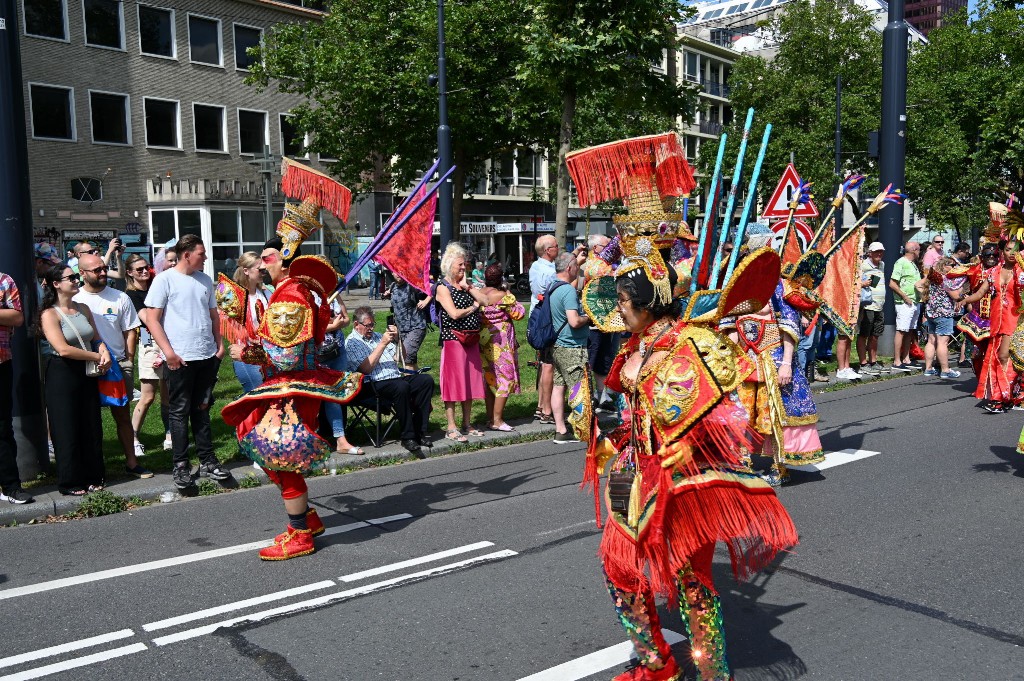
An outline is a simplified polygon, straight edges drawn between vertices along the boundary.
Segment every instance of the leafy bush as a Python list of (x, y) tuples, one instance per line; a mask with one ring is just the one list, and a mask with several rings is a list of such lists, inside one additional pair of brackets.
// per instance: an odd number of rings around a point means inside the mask
[(123, 512), (133, 505), (130, 500), (106, 490), (96, 491), (84, 496), (76, 514), (80, 517), (96, 517)]
[(256, 474), (250, 472), (240, 478), (238, 482), (240, 488), (255, 488), (261, 486), (262, 482)]
[(212, 480), (206, 478), (202, 478), (197, 482), (198, 494), (200, 496), (209, 496), (221, 493), (223, 489), (220, 484)]

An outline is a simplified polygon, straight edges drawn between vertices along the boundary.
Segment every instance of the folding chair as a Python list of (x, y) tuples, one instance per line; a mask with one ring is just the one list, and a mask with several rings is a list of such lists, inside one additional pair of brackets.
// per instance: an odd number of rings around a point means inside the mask
[(393, 427), (398, 423), (393, 406), (388, 400), (376, 395), (359, 396), (351, 402), (342, 406), (345, 412), (346, 428), (350, 430), (357, 425), (375, 447), (380, 448), (384, 444)]

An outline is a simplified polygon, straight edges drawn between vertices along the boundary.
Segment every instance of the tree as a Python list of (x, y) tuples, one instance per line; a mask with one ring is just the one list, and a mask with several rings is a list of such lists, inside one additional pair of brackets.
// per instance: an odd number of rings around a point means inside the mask
[[(247, 81), (261, 88), (274, 87), (305, 99), (292, 112), (297, 130), (312, 134), (311, 150), (338, 160), (330, 168), (339, 179), (356, 191), (409, 187), (436, 157), (437, 89), (428, 84), (428, 75), (436, 72), (437, 52), (436, 1), (428, 0), (335, 0), (322, 20), (280, 25), (268, 33)], [(449, 93), (449, 116), (453, 142), (455, 222), (458, 226), (467, 178), (471, 178), (498, 150), (536, 143), (539, 105), (529, 84), (515, 81), (515, 65), (525, 59), (524, 45), (518, 40), (527, 11), (527, 0), (465, 0), (447, 5), (446, 23)]]
[[(676, 0), (530, 0), (530, 11), (520, 39), (527, 52), (516, 73), (517, 83), (539, 88), (539, 99), (552, 104), (552, 114), (557, 113), (557, 132), (548, 138), (556, 152), (556, 239), (564, 241), (568, 223), (569, 179), (565, 156), (574, 147), (615, 140), (628, 135), (660, 131), (673, 125), (678, 117), (689, 118), (694, 99), (692, 91), (651, 67), (661, 63), (666, 52), (674, 57), (677, 40), (676, 26), (691, 12)], [(587, 131), (585, 144), (574, 134), (581, 123)]]
[(929, 34), (930, 41), (912, 54), (908, 70), (907, 179), (918, 209), (934, 224), (951, 226), (964, 238), (986, 221), (988, 203), (1000, 188), (1019, 192), (1024, 186), (1024, 120), (1019, 112), (1024, 90), (1024, 49), (1018, 37), (1024, 33), (1024, 11), (1000, 8), (983, 1), (973, 20), (963, 11), (944, 20), (943, 25)]
[[(843, 93), (841, 117), (843, 173), (860, 172), (869, 176), (873, 165), (867, 157), (868, 132), (880, 128), (881, 40), (870, 15), (855, 4), (834, 0), (797, 0), (786, 4), (784, 11), (761, 27), (768, 39), (778, 44), (772, 60), (744, 54), (734, 64), (729, 82), (735, 114), (730, 125), (726, 159), (735, 159), (748, 107), (754, 107), (756, 114), (747, 153), (756, 152), (765, 124), (772, 123), (773, 130), (760, 177), (771, 185), (783, 172), (793, 153), (800, 176), (813, 182), (819, 198), (832, 195), (840, 178), (836, 178), (834, 156), (836, 78), (841, 75)], [(702, 144), (698, 164), (709, 176), (713, 171), (718, 144)]]

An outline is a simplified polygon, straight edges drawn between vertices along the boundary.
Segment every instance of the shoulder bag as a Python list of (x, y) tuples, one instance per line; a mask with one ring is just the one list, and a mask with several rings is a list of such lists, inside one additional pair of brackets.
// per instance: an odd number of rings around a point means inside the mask
[[(82, 338), (74, 324), (70, 319), (58, 306), (54, 306), (55, 310), (74, 332), (79, 344), (79, 348), (88, 351)], [(105, 372), (100, 370), (98, 361), (94, 360), (86, 360), (85, 367), (85, 373), (87, 377), (101, 377)]]

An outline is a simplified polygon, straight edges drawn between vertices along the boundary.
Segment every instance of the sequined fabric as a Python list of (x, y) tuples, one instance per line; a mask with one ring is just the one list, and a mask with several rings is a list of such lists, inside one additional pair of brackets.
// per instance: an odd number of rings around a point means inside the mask
[(619, 620), (633, 644), (640, 665), (651, 670), (658, 670), (665, 667), (667, 658), (671, 656), (671, 650), (662, 635), (653, 594), (632, 593), (616, 587), (606, 575), (606, 583)]
[(691, 647), (691, 658), (697, 670), (697, 681), (730, 681), (731, 677), (727, 659), (720, 598), (703, 584), (695, 575), (690, 565), (679, 572), (680, 592), (684, 596), (680, 600), (680, 612)]

